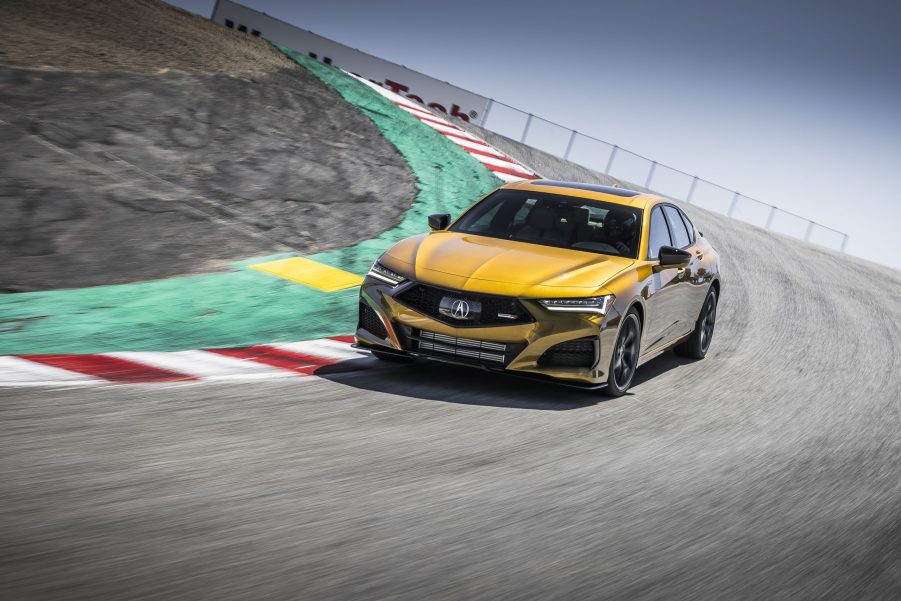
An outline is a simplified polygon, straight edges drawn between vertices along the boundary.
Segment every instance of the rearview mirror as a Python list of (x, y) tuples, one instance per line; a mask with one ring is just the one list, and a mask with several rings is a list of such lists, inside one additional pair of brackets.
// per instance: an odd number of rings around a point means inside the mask
[(671, 246), (661, 246), (658, 254), (660, 266), (680, 265), (688, 263), (691, 258), (691, 254), (687, 251), (675, 248)]
[(450, 225), (451, 217), (449, 213), (442, 213), (438, 214), (433, 214), (428, 216), (428, 222), (430, 229), (434, 231), (445, 230)]

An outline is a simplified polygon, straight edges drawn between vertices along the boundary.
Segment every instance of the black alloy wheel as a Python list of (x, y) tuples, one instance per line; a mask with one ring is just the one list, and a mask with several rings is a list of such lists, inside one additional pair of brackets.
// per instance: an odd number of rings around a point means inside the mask
[(692, 333), (686, 340), (675, 347), (675, 351), (680, 355), (695, 359), (703, 359), (708, 351), (714, 332), (718, 300), (716, 289), (711, 287), (704, 302)]
[(610, 396), (622, 396), (630, 386), (638, 364), (640, 344), (640, 324), (637, 314), (631, 310), (625, 317), (620, 327), (619, 333), (614, 348), (609, 370), (608, 382), (604, 392)]
[(716, 317), (716, 298), (715, 294), (710, 294), (707, 298), (702, 312), (698, 326), (700, 331), (700, 346), (701, 350), (705, 355), (709, 348), (713, 335)]

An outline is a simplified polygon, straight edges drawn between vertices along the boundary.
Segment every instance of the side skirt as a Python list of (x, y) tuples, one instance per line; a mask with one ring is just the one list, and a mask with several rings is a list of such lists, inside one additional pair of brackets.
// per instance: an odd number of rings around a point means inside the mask
[(639, 367), (688, 339), (694, 333), (694, 329), (685, 335), (661, 347), (647, 352), (639, 357), (638, 366)]

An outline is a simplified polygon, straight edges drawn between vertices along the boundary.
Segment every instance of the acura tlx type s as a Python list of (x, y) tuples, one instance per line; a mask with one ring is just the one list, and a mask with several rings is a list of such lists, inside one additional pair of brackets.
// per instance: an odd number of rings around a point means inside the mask
[(388, 249), (372, 266), (361, 287), (356, 344), (384, 360), (407, 361), (422, 357), (603, 390), (615, 397), (627, 391), (639, 365), (671, 347), (684, 356), (701, 359), (706, 355), (713, 335), (720, 284), (718, 254), (678, 207), (659, 197), (618, 188), (538, 179), (505, 185), (477, 202), (453, 223), (448, 213), (429, 216), (430, 232), (403, 240)]

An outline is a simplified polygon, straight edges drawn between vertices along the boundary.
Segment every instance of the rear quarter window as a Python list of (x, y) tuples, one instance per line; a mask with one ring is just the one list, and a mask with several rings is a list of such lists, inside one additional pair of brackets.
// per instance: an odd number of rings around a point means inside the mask
[(691, 237), (688, 232), (685, 224), (681, 217), (678, 209), (672, 206), (667, 206), (662, 207), (664, 212), (670, 225), (674, 246), (681, 249), (691, 245)]
[(685, 224), (692, 242), (693, 244), (695, 241), (695, 229), (692, 222), (689, 218), (686, 213), (679, 209), (679, 213), (682, 219)]

